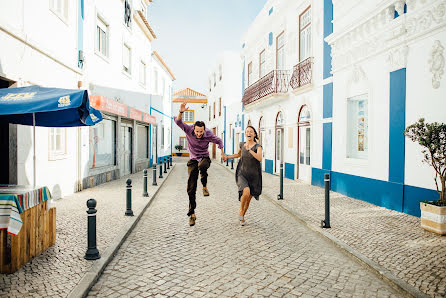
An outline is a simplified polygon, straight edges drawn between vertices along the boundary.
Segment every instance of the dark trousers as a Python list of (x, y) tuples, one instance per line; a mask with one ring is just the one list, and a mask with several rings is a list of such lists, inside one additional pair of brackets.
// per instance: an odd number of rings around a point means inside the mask
[(200, 172), (201, 178), (201, 182), (204, 188), (207, 184), (207, 169), (210, 167), (211, 161), (209, 157), (205, 157), (199, 162), (196, 160), (189, 160), (187, 164), (188, 168), (188, 173), (189, 175), (187, 187), (187, 191), (189, 198), (189, 210), (187, 214), (189, 216), (194, 213), (196, 206), (196, 193), (197, 187), (198, 175)]

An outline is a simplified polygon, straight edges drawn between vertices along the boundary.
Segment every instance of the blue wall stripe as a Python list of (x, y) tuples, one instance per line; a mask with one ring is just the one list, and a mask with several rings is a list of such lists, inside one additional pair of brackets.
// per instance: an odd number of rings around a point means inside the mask
[(274, 166), (273, 160), (265, 159), (265, 172), (272, 174), (273, 172), (273, 164)]
[(323, 118), (330, 118), (332, 117), (333, 105), (333, 83), (329, 83), (329, 84), (323, 86)]
[(390, 73), (390, 105), (389, 112), (390, 110), (389, 121), (389, 181), (404, 184), (405, 155), (405, 138), (403, 134), (405, 127), (405, 118), (406, 110), (405, 112), (406, 100), (406, 69), (404, 68)]
[(294, 164), (286, 163), (285, 164), (285, 170), (284, 168), (285, 173), (284, 174), (285, 178), (291, 179), (294, 180), (295, 166)]
[[(333, 26), (332, 22), (333, 18), (333, 7), (332, 0), (324, 0), (324, 38), (331, 34), (333, 31)], [(323, 59), (324, 57), (323, 70), (323, 78), (325, 79), (331, 76), (331, 61), (332, 59), (330, 54), (331, 52), (331, 48), (328, 44), (328, 43), (324, 41), (324, 52)]]
[(332, 162), (332, 123), (323, 123), (323, 149), (322, 164), (322, 168), (326, 170), (331, 170)]
[[(356, 199), (366, 201), (375, 205), (384, 207), (415, 216), (420, 217), (421, 213), (420, 211), (419, 202), (425, 200), (434, 201), (439, 199), (439, 194), (434, 190), (385, 181), (368, 178), (336, 172), (331, 172), (331, 189), (334, 191)], [(324, 187), (324, 174), (329, 172), (328, 171), (316, 168), (312, 168), (312, 185)]]

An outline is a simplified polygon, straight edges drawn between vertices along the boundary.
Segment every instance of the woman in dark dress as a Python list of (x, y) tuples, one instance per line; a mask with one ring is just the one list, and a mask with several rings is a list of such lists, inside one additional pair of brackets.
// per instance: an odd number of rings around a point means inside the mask
[(240, 204), (239, 219), (242, 226), (246, 224), (244, 217), (251, 201), (252, 197), (258, 200), (262, 190), (262, 175), (261, 171), (262, 151), (261, 145), (257, 143), (258, 137), (256, 130), (253, 126), (248, 126), (245, 131), (246, 142), (241, 142), (239, 150), (237, 154), (229, 155), (225, 159), (241, 157), (237, 166), (236, 173), (236, 182), (238, 187)]

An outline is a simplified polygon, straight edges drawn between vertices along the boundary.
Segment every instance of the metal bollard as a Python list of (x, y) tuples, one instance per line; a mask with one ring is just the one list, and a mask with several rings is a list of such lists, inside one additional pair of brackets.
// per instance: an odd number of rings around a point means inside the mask
[(167, 164), (167, 169), (170, 169), (170, 164), (169, 157), (166, 158)]
[(280, 165), (280, 193), (277, 198), (279, 200), (283, 200), (283, 162), (281, 162)]
[(87, 246), (88, 248), (84, 257), (87, 260), (95, 260), (100, 258), (101, 257), (97, 248), (96, 237), (96, 214), (97, 210), (95, 208), (97, 204), (96, 200), (95, 200), (91, 198), (87, 202), (87, 206), (89, 209), (87, 210), (88, 218), (88, 231), (87, 229), (88, 237), (88, 242)]
[(162, 176), (163, 172), (163, 169), (162, 160), (160, 160), (160, 166), (159, 170), (160, 170), (159, 178), (163, 178), (163, 174)]
[(169, 157), (170, 163), (171, 168), (173, 166), (172, 163), (173, 156), (171, 156)]
[(153, 182), (152, 184), (153, 186), (157, 186), (156, 178), (157, 172), (157, 168), (155, 163), (154, 162), (153, 169)]
[(148, 178), (147, 171), (148, 173), (147, 169), (144, 169), (143, 172), (143, 179), (144, 177), (143, 183), (144, 181), (143, 188), (143, 196), (145, 197), (149, 197), (149, 195), (147, 191), (148, 183)]
[(166, 165), (167, 167), (166, 162), (166, 158), (163, 158), (164, 169), (164, 173), (167, 173), (167, 170)]
[(230, 165), (229, 164), (229, 159), (227, 159), (226, 162), (226, 166)]
[(127, 184), (126, 189), (127, 187), (126, 196), (126, 210), (125, 215), (128, 216), (132, 216), (134, 215), (132, 210), (131, 207), (131, 206), (132, 186), (132, 184), (131, 186), (132, 181), (131, 179), (127, 179), (126, 184)]
[(234, 160), (232, 157), (231, 162), (231, 169), (234, 169)]
[(331, 228), (330, 223), (330, 204), (329, 200), (330, 180), (330, 175), (328, 174), (324, 174), (324, 178), (325, 194), (325, 220), (322, 220), (321, 223), (321, 227), (324, 228)]

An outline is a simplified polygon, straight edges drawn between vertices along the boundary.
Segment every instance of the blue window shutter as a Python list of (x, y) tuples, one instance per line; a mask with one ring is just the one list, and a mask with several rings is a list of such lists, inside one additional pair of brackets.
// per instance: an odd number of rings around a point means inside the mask
[(273, 12), (273, 7), (271, 7), (271, 9), (269, 10), (269, 14), (270, 16)]
[(271, 31), (269, 34), (269, 45), (271, 46), (273, 42), (273, 34)]

